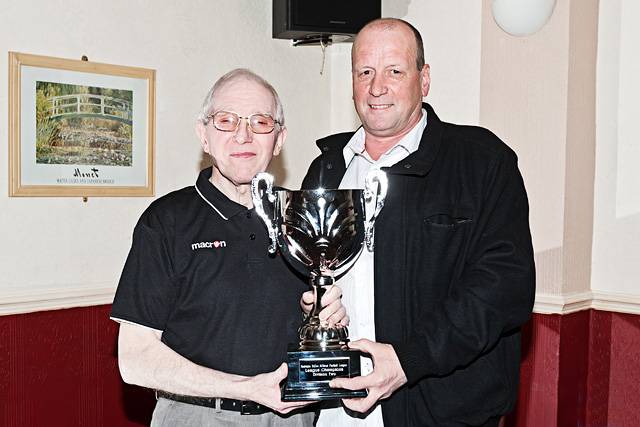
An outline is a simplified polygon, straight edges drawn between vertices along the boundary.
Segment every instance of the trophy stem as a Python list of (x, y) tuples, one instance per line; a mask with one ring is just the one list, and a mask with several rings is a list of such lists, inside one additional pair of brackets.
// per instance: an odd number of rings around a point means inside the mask
[(310, 278), (310, 284), (312, 288), (314, 296), (313, 308), (309, 315), (309, 322), (315, 324), (320, 324), (319, 314), (323, 307), (322, 308), (321, 302), (322, 298), (326, 292), (326, 288), (334, 283), (333, 277), (323, 276), (314, 276)]
[(338, 325), (334, 326), (323, 325), (319, 318), (319, 314), (322, 309), (321, 300), (326, 291), (326, 287), (334, 283), (333, 277), (327, 276), (313, 276), (310, 281), (314, 296), (313, 308), (299, 330), (300, 342), (300, 350), (313, 350), (317, 351), (347, 349), (348, 337), (348, 332), (346, 327)]

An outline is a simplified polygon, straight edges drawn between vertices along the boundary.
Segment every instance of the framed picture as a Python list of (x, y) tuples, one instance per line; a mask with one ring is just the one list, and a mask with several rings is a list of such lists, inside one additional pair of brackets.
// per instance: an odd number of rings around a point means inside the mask
[(9, 196), (150, 196), (154, 195), (155, 84), (155, 70), (104, 64), (9, 52)]

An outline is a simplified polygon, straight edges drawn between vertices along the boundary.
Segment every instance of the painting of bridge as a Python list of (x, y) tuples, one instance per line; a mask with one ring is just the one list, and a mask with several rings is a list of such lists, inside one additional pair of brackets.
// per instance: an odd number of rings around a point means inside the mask
[(36, 163), (43, 164), (132, 166), (133, 104), (133, 92), (129, 90), (67, 84), (52, 82), (36, 81)]

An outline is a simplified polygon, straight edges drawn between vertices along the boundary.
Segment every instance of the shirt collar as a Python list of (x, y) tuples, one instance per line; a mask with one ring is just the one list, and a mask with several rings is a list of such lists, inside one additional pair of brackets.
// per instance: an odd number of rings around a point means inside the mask
[[(422, 107), (422, 115), (419, 121), (399, 142), (384, 153), (381, 158), (397, 149), (404, 149), (408, 155), (418, 150), (422, 134), (427, 125), (427, 111)], [(362, 125), (353, 135), (343, 150), (343, 155), (345, 163), (347, 167), (356, 155), (360, 155), (364, 156), (371, 161), (365, 150), (365, 132)]]
[(195, 186), (195, 190), (204, 201), (225, 220), (227, 220), (233, 216), (248, 210), (246, 207), (231, 200), (222, 193), (210, 180), (212, 173), (212, 167), (210, 167), (201, 171), (197, 179)]

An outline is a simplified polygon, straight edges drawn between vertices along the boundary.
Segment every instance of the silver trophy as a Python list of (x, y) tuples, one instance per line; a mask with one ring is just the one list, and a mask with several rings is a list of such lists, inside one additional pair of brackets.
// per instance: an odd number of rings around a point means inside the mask
[[(367, 396), (365, 390), (331, 389), (327, 384), (334, 376), (352, 377), (360, 375), (360, 353), (348, 349), (348, 332), (346, 327), (325, 325), (320, 322), (319, 315), (322, 308), (320, 302), (328, 286), (353, 265), (364, 247), (373, 250), (374, 223), (384, 204), (388, 186), (386, 174), (379, 170), (372, 170), (367, 176), (364, 189), (322, 189), (293, 191), (273, 188), (273, 177), (267, 173), (259, 173), (252, 181), (251, 188), (254, 207), (266, 225), (271, 241), (268, 251), (273, 254), (279, 248), (282, 255), (295, 270), (308, 277), (314, 293), (314, 303), (313, 308), (299, 329), (300, 342), (289, 347), (288, 355), (289, 375), (283, 390), (283, 400), (316, 400)], [(373, 213), (366, 212), (366, 206), (373, 207)]]

